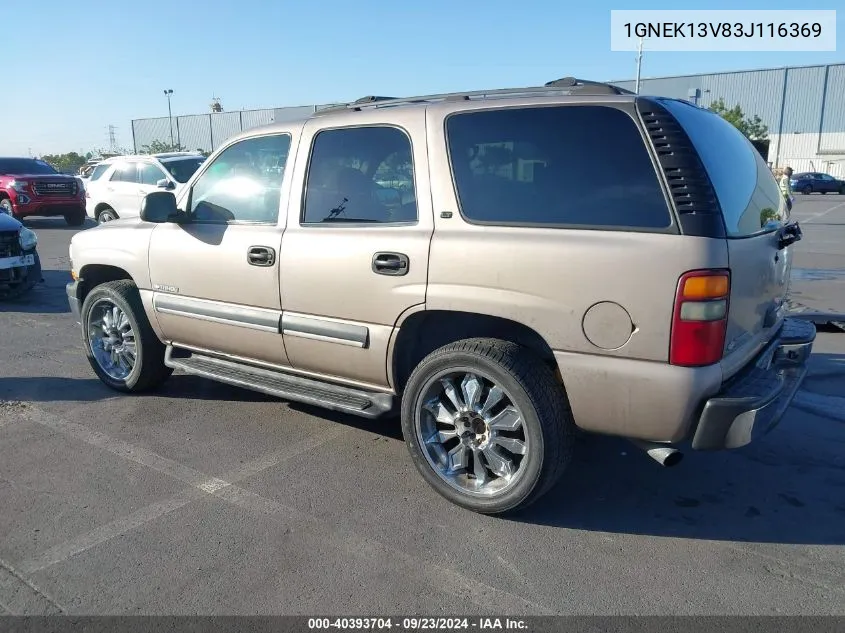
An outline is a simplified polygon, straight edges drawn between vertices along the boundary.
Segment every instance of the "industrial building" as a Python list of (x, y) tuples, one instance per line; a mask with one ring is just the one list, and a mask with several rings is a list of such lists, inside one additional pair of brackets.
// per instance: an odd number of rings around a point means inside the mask
[[(641, 79), (639, 93), (680, 98), (707, 107), (713, 102), (722, 99), (727, 107), (740, 106), (747, 117), (758, 115), (767, 126), (769, 144), (766, 159), (774, 166), (791, 166), (796, 172), (807, 171), (825, 172), (840, 178), (845, 178), (845, 64), (793, 67)], [(635, 80), (609, 82), (630, 90), (635, 90)]]
[[(828, 65), (780, 68), (642, 79), (639, 93), (682, 98), (705, 107), (721, 98), (729, 108), (739, 104), (747, 117), (759, 116), (768, 128), (768, 143), (755, 143), (772, 166), (790, 166), (796, 171), (821, 171), (845, 179), (845, 63)], [(230, 136), (240, 131), (275, 121), (289, 120), (306, 116), (326, 106), (310, 105), (294, 107), (222, 112), (133, 120), (132, 125), (134, 151), (143, 151), (144, 146), (154, 141), (177, 143), (189, 149), (214, 150)], [(610, 82), (630, 90), (635, 89), (635, 80)]]

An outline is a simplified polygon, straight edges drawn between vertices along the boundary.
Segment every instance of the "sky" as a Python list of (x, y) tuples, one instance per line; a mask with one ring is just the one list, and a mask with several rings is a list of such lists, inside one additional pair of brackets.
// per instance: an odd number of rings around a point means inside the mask
[[(219, 97), (225, 110), (278, 107), (347, 101), (371, 94), (396, 96), (465, 90), (534, 85), (565, 76), (608, 81), (634, 78), (637, 53), (610, 51), (610, 9), (675, 10), (680, 3), (582, 0), (426, 0), (385, 2), (378, 0), (142, 0), (44, 0), (5, 7), (20, 27), (4, 29), (2, 48), (4, 87), (0, 100), (0, 155), (39, 155), (108, 147), (108, 125), (115, 126), (118, 145), (132, 149), (131, 119), (168, 115), (164, 89), (172, 89), (173, 115), (208, 112), (212, 97)], [(741, 7), (727, 0), (690, 1), (684, 9), (837, 9), (837, 52), (773, 53), (744, 53), (644, 52), (642, 77), (845, 62), (845, 7), (840, 0), (818, 0), (811, 5), (777, 0), (747, 0)]]

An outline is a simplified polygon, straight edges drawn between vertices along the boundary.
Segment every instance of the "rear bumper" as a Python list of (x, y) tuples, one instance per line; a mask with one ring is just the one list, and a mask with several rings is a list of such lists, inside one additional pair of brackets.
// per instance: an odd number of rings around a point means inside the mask
[(718, 394), (706, 401), (692, 439), (692, 448), (696, 450), (713, 450), (737, 448), (747, 444), (772, 430), (776, 426), (791, 403), (807, 372), (807, 362), (811, 353), (817, 330), (810, 321), (787, 318), (777, 337), (758, 356), (755, 361), (722, 386)]

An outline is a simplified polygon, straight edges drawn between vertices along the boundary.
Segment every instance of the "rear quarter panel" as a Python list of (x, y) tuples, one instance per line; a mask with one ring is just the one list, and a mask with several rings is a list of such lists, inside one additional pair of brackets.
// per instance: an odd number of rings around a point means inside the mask
[(430, 108), (428, 134), (435, 221), (426, 304), (428, 309), (468, 311), (502, 317), (524, 324), (540, 334), (554, 351), (577, 425), (595, 432), (666, 441), (679, 441), (686, 433), (702, 398), (717, 392), (723, 378), (719, 364), (704, 368), (675, 367), (668, 364), (673, 308), (679, 277), (688, 270), (729, 267), (726, 240), (652, 232), (474, 225), (462, 218), (454, 190), (444, 130), (448, 108)]

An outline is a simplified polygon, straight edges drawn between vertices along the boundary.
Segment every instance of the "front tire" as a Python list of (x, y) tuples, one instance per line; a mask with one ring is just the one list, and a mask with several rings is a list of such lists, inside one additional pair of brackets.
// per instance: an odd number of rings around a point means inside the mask
[(402, 428), (406, 443), (416, 467), (426, 481), (446, 499), (469, 510), (485, 514), (499, 514), (525, 508), (545, 494), (557, 482), (571, 459), (575, 427), (564, 389), (544, 362), (530, 351), (513, 343), (495, 339), (467, 339), (442, 347), (423, 359), (410, 376), (402, 397)]
[(813, 188), (810, 184), (807, 185), (801, 189), (801, 193), (805, 195), (808, 195), (813, 193)]
[(87, 218), (86, 213), (82, 210), (76, 210), (78, 211), (71, 212), (64, 215), (64, 219), (69, 226), (82, 226)]
[(100, 380), (113, 389), (129, 393), (142, 392), (156, 387), (169, 377), (173, 370), (164, 365), (165, 348), (152, 329), (145, 312), (136, 286), (129, 280), (120, 280), (101, 284), (92, 289), (83, 302), (81, 313), (83, 328), (83, 340), (89, 362)]
[(97, 212), (96, 219), (99, 224), (105, 223), (111, 221), (118, 219), (117, 213), (110, 207), (105, 207)]

